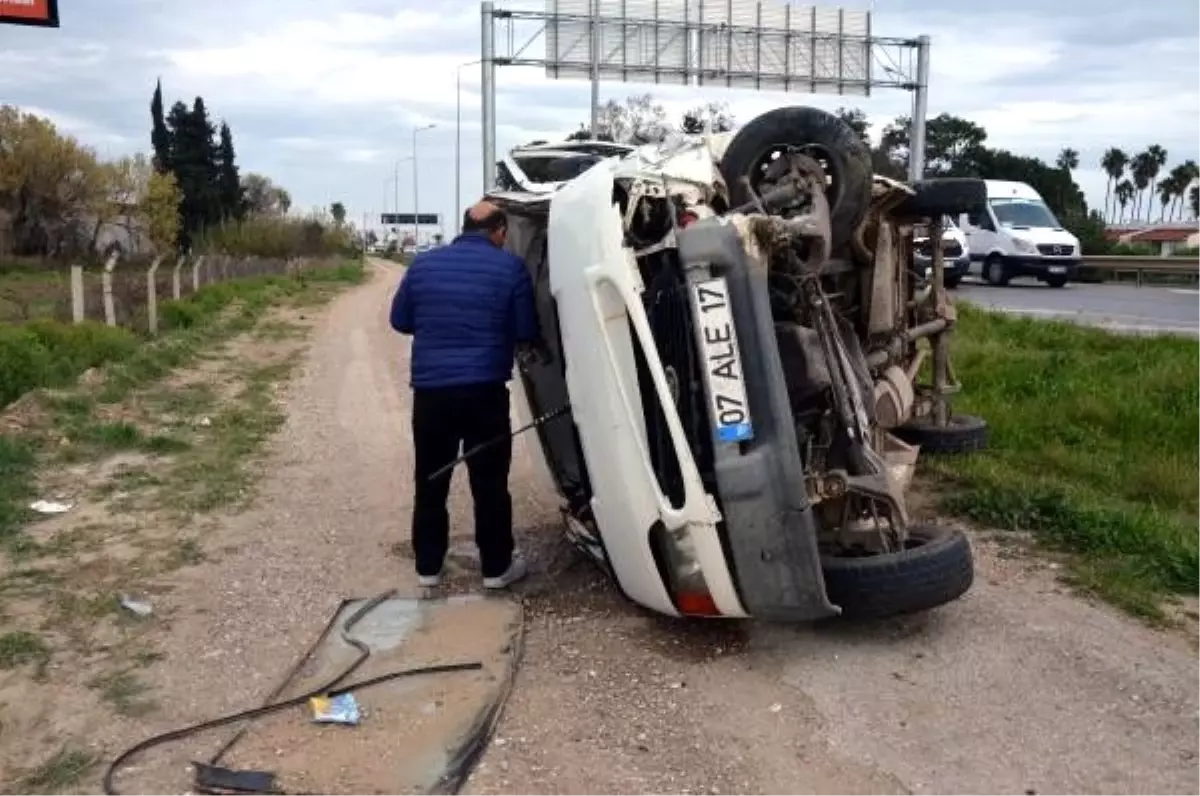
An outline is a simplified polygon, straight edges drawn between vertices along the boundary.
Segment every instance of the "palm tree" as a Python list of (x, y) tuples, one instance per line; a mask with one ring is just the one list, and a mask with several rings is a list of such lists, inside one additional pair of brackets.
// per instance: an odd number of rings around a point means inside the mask
[(1161, 207), (1160, 221), (1165, 222), (1169, 220), (1167, 211), (1169, 206), (1173, 203), (1178, 191), (1176, 176), (1172, 173), (1157, 184), (1157, 192)]
[[(1129, 162), (1129, 156), (1117, 147), (1107, 149), (1101, 160), (1101, 164), (1108, 177), (1106, 187), (1104, 219), (1110, 220), (1110, 200), (1113, 187), (1120, 181)], [(1116, 208), (1114, 204), (1111, 209), (1111, 216), (1116, 216)]]
[(1150, 172), (1152, 167), (1148, 153), (1142, 152), (1133, 157), (1130, 164), (1131, 177), (1136, 191), (1134, 196), (1132, 218), (1135, 220), (1140, 219), (1143, 195), (1150, 183)]
[(1122, 223), (1125, 218), (1125, 210), (1127, 206), (1134, 197), (1135, 193), (1135, 185), (1128, 179), (1123, 179), (1115, 186), (1115, 199), (1120, 208), (1120, 212), (1117, 218), (1117, 223)]
[(1077, 150), (1069, 147), (1062, 149), (1057, 158), (1056, 163), (1057, 167), (1061, 170), (1069, 172), (1078, 167), (1079, 163), (1079, 154)]
[(1184, 202), (1187, 201), (1189, 188), (1193, 182), (1200, 178), (1200, 166), (1193, 160), (1189, 159), (1172, 170), (1171, 175), (1175, 180), (1176, 186), (1176, 198), (1179, 210), (1175, 211), (1173, 202), (1171, 217), (1173, 220), (1177, 212), (1181, 217), (1185, 209)]
[(1189, 201), (1192, 213), (1193, 220), (1200, 219), (1200, 186), (1194, 185), (1190, 188), (1189, 195)]
[[(1147, 172), (1149, 179), (1149, 189), (1152, 196), (1155, 191), (1155, 182), (1160, 172), (1161, 168), (1165, 165), (1167, 158), (1167, 151), (1160, 145), (1154, 144), (1147, 147), (1145, 153), (1148, 160), (1148, 165)], [(1151, 209), (1149, 201), (1147, 203), (1147, 221), (1150, 221)]]
[(1187, 194), (1187, 189), (1193, 179), (1187, 163), (1183, 163), (1175, 166), (1171, 171), (1165, 183), (1169, 181), (1173, 189), (1173, 193), (1168, 211), (1165, 220), (1172, 221), (1176, 218), (1176, 204), (1178, 203), (1181, 208)]

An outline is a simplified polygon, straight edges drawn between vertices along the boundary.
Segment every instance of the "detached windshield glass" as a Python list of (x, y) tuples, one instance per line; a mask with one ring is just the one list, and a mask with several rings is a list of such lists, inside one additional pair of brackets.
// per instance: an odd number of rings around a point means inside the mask
[(1003, 225), (1017, 227), (1030, 227), (1057, 228), (1062, 226), (1046, 205), (1041, 202), (1024, 199), (993, 199), (990, 204), (998, 221)]

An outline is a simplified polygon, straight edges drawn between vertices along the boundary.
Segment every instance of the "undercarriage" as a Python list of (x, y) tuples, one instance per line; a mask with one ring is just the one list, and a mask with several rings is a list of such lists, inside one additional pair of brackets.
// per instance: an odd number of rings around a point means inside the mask
[[(956, 388), (947, 343), (956, 318), (944, 288), (939, 222), (943, 214), (956, 214), (980, 199), (975, 181), (933, 181), (910, 186), (872, 175), (866, 146), (835, 117), (811, 108), (784, 108), (763, 115), (729, 138), (676, 141), (627, 156), (614, 168), (612, 202), (620, 217), (626, 253), (641, 282), (640, 300), (654, 348), (648, 352), (631, 317), (629, 331), (640, 399), (640, 431), (660, 493), (678, 510), (687, 500), (687, 475), (694, 470), (713, 502), (716, 529), (748, 614), (791, 621), (846, 613), (877, 615), (930, 608), (964, 593), (971, 583), (970, 553), (964, 537), (913, 523), (905, 501), (920, 449), (965, 451), (985, 444), (987, 426), (952, 413), (949, 399)], [(585, 458), (577, 420), (573, 444), (567, 444), (570, 426), (541, 430), (541, 441), (578, 543), (605, 560), (605, 529), (595, 527)], [(686, 533), (650, 530), (651, 546), (674, 595), (704, 592), (703, 576), (678, 572), (688, 559)], [(498, 195), (518, 218), (516, 245), (537, 275), (548, 257), (535, 251), (547, 224), (530, 203)], [(945, 577), (923, 588), (879, 580), (883, 569), (936, 554)], [(935, 253), (930, 279), (913, 270), (913, 227), (925, 224)], [(536, 412), (551, 409), (547, 373), (526, 371), (525, 382)], [(559, 370), (566, 375), (556, 302), (547, 287), (538, 307), (555, 332)], [(686, 438), (684, 462), (674, 428)]]

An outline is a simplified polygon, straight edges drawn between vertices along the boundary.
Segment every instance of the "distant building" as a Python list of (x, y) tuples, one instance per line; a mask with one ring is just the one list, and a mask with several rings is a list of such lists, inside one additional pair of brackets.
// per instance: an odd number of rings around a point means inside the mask
[(1161, 256), (1169, 256), (1181, 249), (1194, 249), (1200, 246), (1200, 226), (1194, 224), (1166, 224), (1114, 227), (1106, 229), (1104, 238), (1113, 243), (1148, 246)]

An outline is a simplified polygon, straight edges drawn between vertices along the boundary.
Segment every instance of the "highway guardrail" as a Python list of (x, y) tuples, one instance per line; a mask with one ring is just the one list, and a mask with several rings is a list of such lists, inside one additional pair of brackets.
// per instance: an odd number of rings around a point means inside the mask
[(1134, 273), (1138, 287), (1142, 285), (1144, 274), (1157, 274), (1186, 277), (1191, 281), (1200, 281), (1200, 257), (1112, 256), (1084, 256), (1082, 262), (1081, 270), (1089, 271), (1103, 277)]

